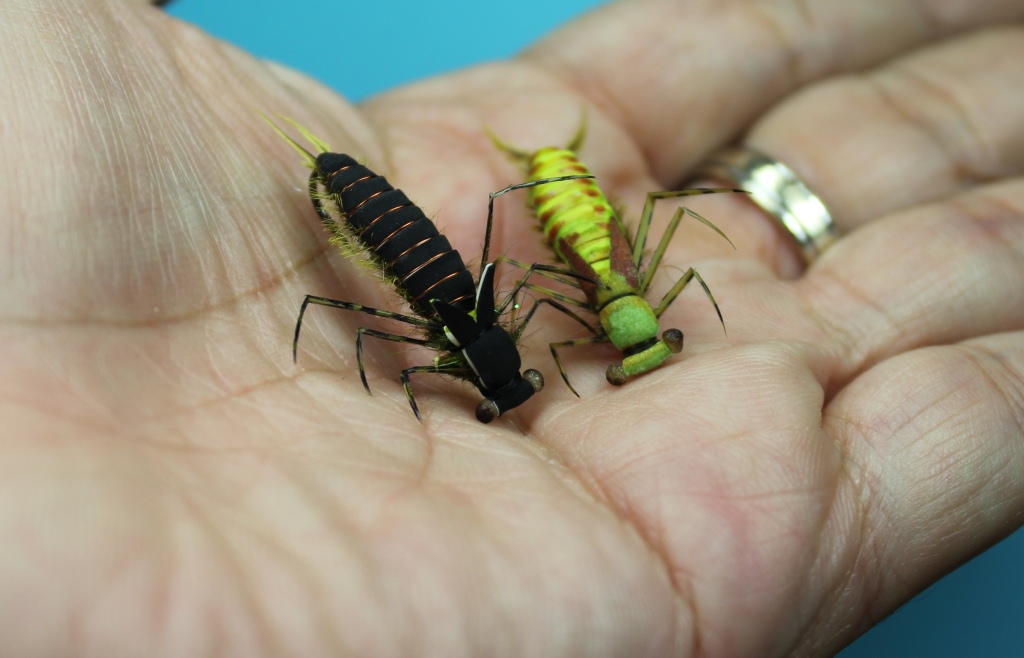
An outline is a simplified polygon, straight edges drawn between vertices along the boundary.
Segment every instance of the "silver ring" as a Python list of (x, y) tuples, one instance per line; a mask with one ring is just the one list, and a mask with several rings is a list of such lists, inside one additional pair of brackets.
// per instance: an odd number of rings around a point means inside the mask
[(744, 147), (724, 149), (713, 156), (696, 171), (697, 176), (721, 179), (750, 192), (750, 197), (766, 212), (780, 221), (786, 230), (796, 241), (807, 263), (811, 263), (838, 239), (838, 229), (825, 205), (798, 177), (788, 166), (757, 151)]

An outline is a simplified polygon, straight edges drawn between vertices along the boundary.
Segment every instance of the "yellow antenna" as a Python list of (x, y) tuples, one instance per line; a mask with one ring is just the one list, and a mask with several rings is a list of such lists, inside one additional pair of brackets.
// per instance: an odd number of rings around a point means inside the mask
[[(316, 156), (311, 153), (299, 144), (283, 131), (269, 118), (260, 112), (260, 116), (284, 139), (304, 158), (305, 164), (311, 168), (316, 168)], [(308, 131), (293, 121), (284, 117), (278, 117), (289, 123), (297, 129), (315, 146), (322, 152), (326, 152), (330, 149), (320, 140), (311, 135)]]

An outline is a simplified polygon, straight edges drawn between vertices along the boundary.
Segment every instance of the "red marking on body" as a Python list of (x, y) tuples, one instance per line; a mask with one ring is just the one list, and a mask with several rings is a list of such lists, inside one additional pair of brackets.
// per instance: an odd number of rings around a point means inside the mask
[(607, 211), (607, 207), (603, 205), (599, 204), (595, 204), (593, 207), (594, 212), (598, 214), (603, 214)]
[[(570, 236), (569, 240), (563, 238), (558, 241), (558, 251), (573, 270), (581, 274), (597, 279), (599, 278), (595, 270), (575, 251), (574, 246), (577, 236)], [(590, 304), (596, 304), (596, 285), (587, 281), (580, 281), (580, 285)]]
[[(558, 234), (561, 227), (561, 222), (556, 222), (547, 230), (547, 238), (550, 244), (555, 244), (556, 239), (558, 239)], [(578, 238), (578, 234), (573, 234), (567, 236), (573, 245)], [(561, 239), (565, 241), (565, 238)]]
[(628, 286), (634, 289), (639, 287), (639, 279), (637, 269), (632, 257), (631, 250), (617, 222), (611, 222), (608, 227), (608, 235), (610, 242), (610, 264), (611, 270), (625, 277)]

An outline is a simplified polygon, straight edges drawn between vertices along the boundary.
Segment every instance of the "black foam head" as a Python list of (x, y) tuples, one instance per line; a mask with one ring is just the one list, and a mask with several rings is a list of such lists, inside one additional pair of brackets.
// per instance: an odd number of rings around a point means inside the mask
[(478, 376), (485, 395), (490, 391), (501, 390), (511, 382), (520, 378), (521, 359), (515, 343), (509, 334), (500, 326), (492, 325), (477, 334), (475, 338), (462, 346), (462, 352)]
[(498, 410), (498, 416), (506, 412), (519, 406), (533, 396), (536, 391), (535, 386), (530, 382), (524, 378), (519, 377), (496, 395), (488, 398)]
[(497, 316), (495, 308), (494, 289), (495, 267), (495, 263), (488, 263), (484, 269), (478, 285), (476, 299), (476, 316), (478, 325), (483, 329), (495, 323)]
[(430, 301), (432, 306), (460, 347), (464, 346), (474, 341), (480, 333), (476, 322), (470, 315), (443, 301), (434, 299)]

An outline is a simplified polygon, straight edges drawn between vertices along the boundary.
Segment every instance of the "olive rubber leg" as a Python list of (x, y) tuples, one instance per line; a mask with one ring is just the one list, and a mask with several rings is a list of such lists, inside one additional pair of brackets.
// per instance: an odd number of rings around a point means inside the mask
[(481, 258), (481, 268), (480, 273), (482, 276), (483, 268), (488, 262), (489, 250), (492, 232), (493, 218), (494, 200), (498, 197), (515, 190), (532, 187), (548, 183), (587, 178), (594, 178), (594, 175), (571, 175), (544, 179), (511, 185), (499, 191), (491, 193), (489, 197), (488, 213), (487, 220), (484, 245)]
[(420, 413), (412, 391), (411, 383), (409, 377), (411, 374), (422, 373), (428, 373), (441, 375), (446, 374), (454, 374), (458, 371), (468, 375), (470, 373), (466, 369), (456, 366), (440, 366), (435, 364), (430, 366), (416, 366), (403, 370), (401, 374), (401, 379), (405, 393), (416, 418), (422, 421)]
[[(502, 256), (498, 258), (495, 262), (504, 262), (528, 271), (532, 271), (571, 287), (580, 289), (580, 285), (575, 281), (567, 280), (554, 275), (554, 273), (565, 274), (569, 276), (579, 276), (568, 268), (561, 272), (557, 270), (533, 270), (526, 263)], [(529, 283), (524, 279), (518, 288), (534, 290), (554, 299), (593, 311), (592, 305), (553, 290), (535, 284)], [(587, 276), (585, 280), (592, 281)]]
[(412, 344), (429, 347), (430, 343), (425, 340), (383, 332), (363, 327), (357, 329), (356, 349), (358, 368), (362, 383), (368, 394), (372, 395), (365, 374), (362, 351), (362, 336), (366, 335), (389, 341)]
[(434, 331), (440, 331), (444, 328), (437, 323), (388, 311), (363, 306), (359, 304), (311, 295), (306, 295), (302, 303), (296, 326), (293, 342), (293, 361), (297, 361), (297, 345), (305, 312), (309, 304), (320, 305), (346, 310), (355, 311), (395, 320)]
[[(579, 276), (569, 268), (559, 268), (555, 269), (537, 271), (538, 274), (572, 287), (580, 289)], [(495, 258), (495, 262), (507, 263), (513, 266), (529, 271), (531, 266), (524, 262), (520, 261), (504, 256)], [(562, 274), (576, 279), (577, 280), (564, 279), (554, 274)], [(589, 280), (589, 276), (585, 280)]]
[(528, 279), (535, 273), (555, 272), (603, 286), (606, 285), (601, 282), (588, 276), (576, 273), (557, 266), (549, 265), (538, 263), (533, 263), (527, 270), (525, 275), (516, 284), (503, 302), (496, 306), (496, 311), (500, 314), (515, 298), (522, 287), (527, 284)]
[[(642, 256), (646, 245), (646, 241), (652, 220), (655, 202), (660, 199), (718, 193), (739, 193), (750, 194), (746, 190), (731, 188), (693, 188), (681, 190), (648, 192), (633, 244), (633, 260), (637, 268), (640, 268)], [(732, 244), (722, 231), (705, 219), (694, 213), (689, 213), (710, 227)], [(649, 268), (649, 273), (655, 268)], [(662, 241), (666, 241), (663, 236)]]
[(521, 286), (522, 289), (527, 289), (536, 291), (544, 295), (575, 306), (593, 311), (593, 309), (591, 305), (568, 296), (553, 290), (548, 289), (531, 283), (526, 283)]
[(688, 284), (692, 278), (696, 278), (713, 305), (723, 328), (723, 331), (727, 333), (722, 314), (719, 307), (707, 285), (697, 271), (691, 267), (682, 276), (665, 295), (659, 303), (657, 307), (653, 309), (655, 316), (659, 318), (662, 314)]
[(536, 301), (526, 315), (524, 320), (517, 326), (513, 339), (517, 342), (534, 314), (538, 309), (541, 304), (548, 304), (575, 320), (583, 326), (594, 335), (601, 333), (572, 311), (551, 298), (543, 298)]
[(710, 227), (724, 237), (735, 250), (735, 245), (715, 226), (697, 213), (687, 208), (679, 208), (675, 213), (652, 256), (648, 264), (639, 288), (641, 296), (645, 296), (650, 285), (671, 240), (684, 214), (690, 215)]
[(586, 339), (578, 339), (570, 340), (549, 344), (549, 348), (558, 367), (563, 380), (576, 397), (580, 397), (578, 393), (571, 384), (558, 355), (557, 348), (564, 347), (570, 347), (607, 342), (609, 339), (607, 335), (602, 333)]

